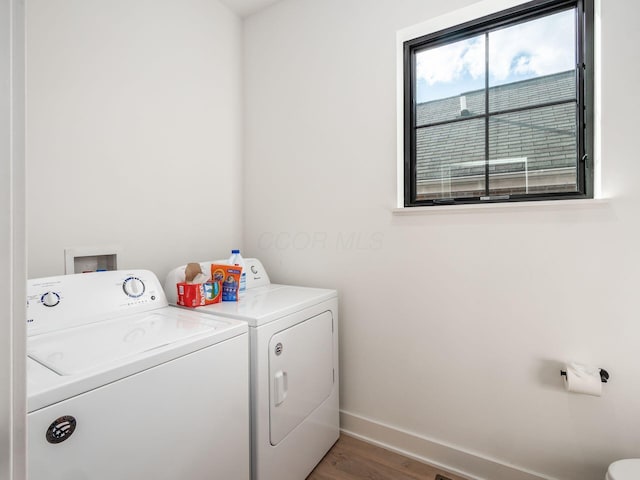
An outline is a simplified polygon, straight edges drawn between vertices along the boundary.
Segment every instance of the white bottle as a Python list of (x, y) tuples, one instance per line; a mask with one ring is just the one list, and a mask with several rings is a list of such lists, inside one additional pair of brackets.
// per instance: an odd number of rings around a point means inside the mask
[(241, 266), (242, 270), (239, 288), (240, 292), (246, 291), (246, 271), (244, 260), (241, 255), (239, 249), (233, 249), (231, 255), (229, 259), (229, 264), (234, 265)]

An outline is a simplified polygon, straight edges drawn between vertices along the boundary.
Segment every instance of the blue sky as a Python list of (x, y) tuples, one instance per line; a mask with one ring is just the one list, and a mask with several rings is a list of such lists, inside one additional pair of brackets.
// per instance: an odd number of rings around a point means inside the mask
[[(494, 31), (489, 34), (489, 85), (493, 86), (569, 70), (575, 68), (575, 37), (574, 10), (568, 10), (510, 27)], [(485, 36), (479, 36), (416, 53), (417, 101), (422, 102), (459, 95), (464, 92), (484, 88), (485, 74)]]

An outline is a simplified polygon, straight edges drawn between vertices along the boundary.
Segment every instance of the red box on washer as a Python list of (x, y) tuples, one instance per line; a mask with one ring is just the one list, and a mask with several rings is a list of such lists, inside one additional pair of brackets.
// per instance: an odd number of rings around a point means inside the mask
[(222, 300), (221, 293), (220, 283), (215, 281), (198, 284), (191, 284), (183, 282), (177, 284), (177, 301), (178, 305), (195, 308), (196, 307), (218, 303)]

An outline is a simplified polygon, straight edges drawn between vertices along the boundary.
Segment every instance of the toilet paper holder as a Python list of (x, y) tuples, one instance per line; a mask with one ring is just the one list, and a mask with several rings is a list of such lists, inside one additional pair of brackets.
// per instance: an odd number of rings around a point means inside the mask
[[(603, 369), (599, 369), (600, 376), (602, 384), (603, 383), (607, 383), (610, 376), (608, 372), (607, 371)], [(566, 371), (562, 370), (561, 369), (560, 374), (561, 376), (565, 376), (567, 375)]]

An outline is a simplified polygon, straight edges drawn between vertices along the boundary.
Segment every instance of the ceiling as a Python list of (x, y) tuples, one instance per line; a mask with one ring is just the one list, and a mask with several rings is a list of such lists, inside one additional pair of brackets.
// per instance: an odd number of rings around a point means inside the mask
[(232, 10), (242, 17), (246, 17), (270, 5), (277, 3), (280, 0), (219, 0), (226, 5)]

